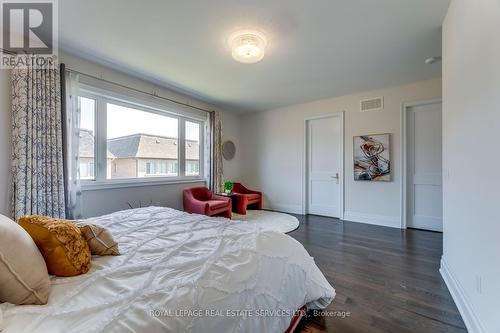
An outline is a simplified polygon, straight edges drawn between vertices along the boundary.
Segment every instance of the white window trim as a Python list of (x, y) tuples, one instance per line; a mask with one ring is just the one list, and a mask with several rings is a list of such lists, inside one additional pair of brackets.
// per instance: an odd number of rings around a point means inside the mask
[(133, 104), (138, 107), (144, 106), (151, 110), (156, 110), (164, 114), (171, 114), (179, 116), (183, 116), (187, 118), (199, 120), (203, 122), (207, 120), (207, 112), (198, 110), (167, 101), (147, 94), (129, 90), (125, 88), (114, 85), (104, 81), (85, 76), (80, 76), (79, 83), (80, 90), (87, 90), (92, 92), (93, 94), (100, 95), (119, 101), (123, 101), (129, 104)]
[[(177, 110), (167, 111), (154, 106), (156, 103), (149, 104), (147, 100), (140, 100), (135, 97), (131, 96), (128, 102), (126, 93), (119, 96), (114, 92), (109, 92), (105, 90), (87, 85), (80, 84), (80, 89), (79, 96), (96, 100), (95, 121), (95, 158), (94, 169), (95, 180), (88, 180), (84, 179), (80, 180), (81, 190), (86, 191), (104, 189), (149, 186), (190, 183), (206, 183), (204, 176), (204, 167), (205, 161), (204, 150), (204, 124), (206, 120), (191, 114), (185, 115), (182, 110)], [(179, 139), (178, 152), (178, 176), (158, 176), (154, 177), (107, 179), (107, 147), (106, 143), (107, 133), (107, 103), (111, 103), (131, 108), (138, 110), (176, 118), (178, 121), (178, 135)], [(185, 121), (199, 124), (200, 131), (199, 138), (199, 151), (200, 164), (198, 176), (185, 176)]]
[(204, 178), (195, 176), (191, 177), (187, 176), (182, 178), (178, 177), (166, 177), (126, 178), (110, 180), (100, 181), (91, 181), (81, 180), (81, 187), (82, 191), (89, 191), (105, 189), (151, 186), (166, 185), (182, 184), (191, 183), (206, 184), (206, 180)]

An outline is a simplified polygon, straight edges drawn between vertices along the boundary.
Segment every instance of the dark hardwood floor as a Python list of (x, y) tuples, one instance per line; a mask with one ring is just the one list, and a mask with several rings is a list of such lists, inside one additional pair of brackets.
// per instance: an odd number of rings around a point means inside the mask
[(301, 323), (296, 332), (393, 332), (397, 333), (414, 332), (422, 333), (441, 332), (466, 332), (464, 324), (447, 288), (438, 271), (442, 252), (442, 234), (438, 233), (411, 229), (404, 230), (343, 221), (326, 217), (297, 215), (300, 221), (300, 228), (288, 234), (302, 243), (336, 291), (337, 295), (334, 301), (327, 309), (328, 313), (315, 316), (311, 315)]

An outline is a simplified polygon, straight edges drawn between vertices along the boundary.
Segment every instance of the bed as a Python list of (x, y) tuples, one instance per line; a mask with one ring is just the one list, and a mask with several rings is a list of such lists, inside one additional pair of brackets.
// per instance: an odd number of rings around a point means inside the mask
[(284, 332), (292, 321), (296, 310), (305, 305), (308, 309), (323, 309), (335, 298), (335, 292), (301, 244), (285, 234), (261, 230), (256, 224), (190, 214), (164, 207), (148, 207), (128, 210), (86, 220), (107, 227), (119, 243), (122, 256), (92, 257), (92, 267), (89, 273), (71, 278), (51, 278), (52, 286), (48, 304), (41, 306), (30, 305), (18, 306), (5, 303), (0, 305), (3, 315), (4, 333), (35, 332), (149, 332)]

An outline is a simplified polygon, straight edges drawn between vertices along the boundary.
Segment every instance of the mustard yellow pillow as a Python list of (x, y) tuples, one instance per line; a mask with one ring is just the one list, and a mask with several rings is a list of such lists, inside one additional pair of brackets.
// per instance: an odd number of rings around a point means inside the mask
[(83, 237), (78, 227), (70, 221), (41, 216), (23, 216), (18, 222), (30, 235), (39, 249), (47, 265), (48, 272), (53, 275), (66, 277), (80, 275), (88, 272), (90, 268), (90, 262), (91, 256), (88, 244)]

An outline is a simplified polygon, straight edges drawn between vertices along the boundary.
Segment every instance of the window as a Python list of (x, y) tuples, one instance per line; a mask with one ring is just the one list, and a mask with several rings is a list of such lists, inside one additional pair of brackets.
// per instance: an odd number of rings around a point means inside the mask
[(148, 175), (150, 175), (154, 173), (153, 170), (152, 163), (150, 162), (146, 162), (146, 169), (145, 173)]
[(186, 141), (185, 144), (186, 168), (186, 176), (199, 176), (200, 152), (200, 124), (188, 121), (186, 121), (185, 124)]
[(177, 161), (169, 161), (166, 165), (167, 174), (176, 174), (178, 171), (178, 165)]
[(189, 175), (199, 175), (199, 161), (187, 161), (186, 164), (186, 174)]
[(94, 162), (84, 161), (80, 161), (79, 164), (80, 173), (79, 171), (80, 179), (85, 179), (90, 180), (94, 179), (95, 175), (95, 171)]
[(156, 106), (150, 107), (147, 100), (142, 104), (137, 103), (137, 99), (125, 100), (121, 98), (117, 99), (114, 94), (106, 94), (100, 90), (85, 86), (79, 98), (81, 111), (79, 149), (80, 179), (86, 181), (104, 182), (108, 183), (118, 181), (122, 183), (136, 179), (150, 180), (151, 178), (178, 179), (189, 178), (198, 179), (201, 175), (202, 156), (203, 118), (192, 118), (188, 115), (171, 113)]
[(159, 176), (163, 176), (172, 177), (178, 175), (178, 162), (175, 160), (168, 160), (149, 160), (144, 163), (144, 173), (143, 177)]
[(80, 115), (79, 150), (78, 148), (79, 156), (79, 179), (84, 180), (91, 180), (95, 179), (95, 169), (94, 165), (95, 155), (95, 111), (96, 103), (95, 99), (83, 97), (79, 97)]
[[(176, 172), (166, 172), (167, 161), (176, 164), (179, 156), (178, 147), (178, 132), (179, 120), (173, 117), (150, 112), (108, 102), (106, 106), (107, 114), (107, 148), (109, 157), (107, 163), (117, 165), (116, 172), (112, 172), (107, 178), (111, 179), (118, 178), (140, 178), (154, 176), (176, 177), (180, 175)], [(164, 172), (161, 171), (161, 163), (165, 163)]]

